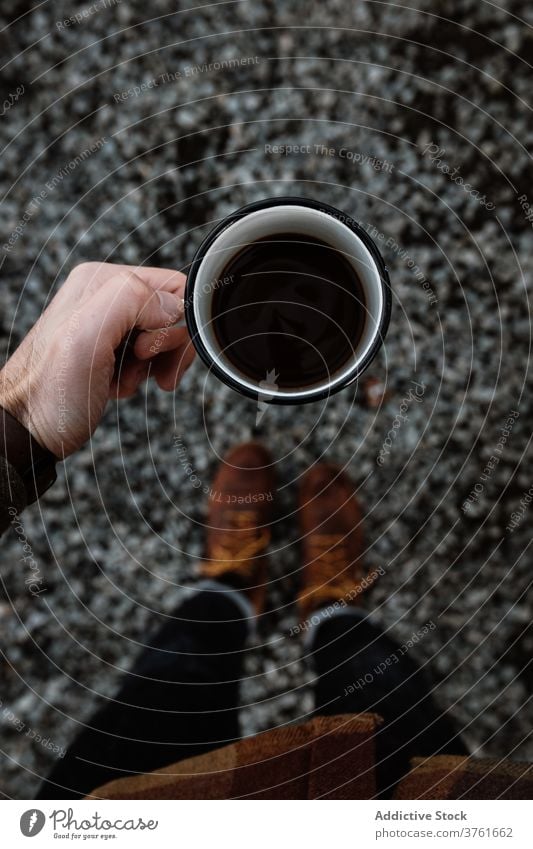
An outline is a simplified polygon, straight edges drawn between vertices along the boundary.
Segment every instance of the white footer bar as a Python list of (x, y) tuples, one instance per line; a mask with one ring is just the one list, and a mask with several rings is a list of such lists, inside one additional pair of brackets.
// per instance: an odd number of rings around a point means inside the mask
[(190, 849), (304, 849), (333, 847), (337, 849), (367, 849), (371, 846), (422, 849), (448, 846), (452, 849), (487, 846), (505, 849), (532, 849), (533, 838), (530, 816), (531, 804), (526, 801), (430, 802), (318, 801), (178, 801), (40, 801), (34, 807), (31, 802), (7, 801), (2, 802), (2, 845), (7, 847), (32, 846), (36, 848), (69, 844), (126, 847), (186, 847)]

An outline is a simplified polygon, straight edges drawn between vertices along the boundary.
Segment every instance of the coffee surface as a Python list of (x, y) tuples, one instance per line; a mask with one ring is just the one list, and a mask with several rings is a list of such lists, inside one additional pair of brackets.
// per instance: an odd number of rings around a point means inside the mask
[(366, 312), (363, 289), (355, 271), (344, 255), (324, 242), (302, 234), (277, 234), (252, 243), (241, 250), (226, 266), (221, 276), (224, 283), (215, 288), (212, 304), (212, 317), (215, 335), (225, 355), (237, 368), (254, 381), (272, 380), (273, 373), (277, 387), (291, 389), (305, 387), (330, 378), (352, 357), (364, 328)]

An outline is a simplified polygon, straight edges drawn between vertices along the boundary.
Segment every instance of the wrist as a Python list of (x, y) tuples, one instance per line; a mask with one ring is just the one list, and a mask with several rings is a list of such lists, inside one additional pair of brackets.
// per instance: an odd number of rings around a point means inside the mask
[(54, 454), (52, 447), (38, 424), (37, 416), (30, 414), (30, 408), (29, 399), (33, 393), (34, 399), (32, 406), (34, 410), (37, 409), (36, 399), (36, 392), (32, 393), (29, 386), (24, 387), (24, 383), (30, 382), (28, 378), (15, 381), (11, 380), (4, 369), (0, 374), (0, 407), (4, 410), (24, 428), (28, 431), (30, 435), (42, 449)]

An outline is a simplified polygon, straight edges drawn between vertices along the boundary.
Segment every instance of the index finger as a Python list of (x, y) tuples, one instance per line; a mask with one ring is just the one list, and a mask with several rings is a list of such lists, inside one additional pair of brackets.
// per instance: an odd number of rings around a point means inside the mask
[(141, 266), (114, 265), (113, 268), (118, 271), (130, 271), (134, 273), (155, 289), (162, 289), (183, 296), (185, 289), (186, 279), (186, 275), (179, 271), (172, 269), (156, 267)]
[(186, 280), (186, 276), (181, 272), (174, 269), (144, 266), (138, 266), (92, 261), (76, 266), (70, 274), (65, 285), (61, 288), (56, 296), (63, 299), (73, 298), (77, 302), (85, 302), (112, 278), (121, 275), (131, 274), (156, 290), (166, 290), (183, 298)]

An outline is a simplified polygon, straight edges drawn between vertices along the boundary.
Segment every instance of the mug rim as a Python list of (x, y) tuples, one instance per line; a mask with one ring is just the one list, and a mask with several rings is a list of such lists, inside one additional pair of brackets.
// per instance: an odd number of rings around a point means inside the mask
[(268, 198), (245, 205), (226, 216), (212, 229), (200, 244), (191, 262), (184, 295), (185, 303), (185, 319), (193, 346), (205, 365), (225, 384), (239, 393), (255, 400), (261, 397), (261, 392), (250, 388), (229, 374), (217, 363), (209, 352), (202, 338), (194, 309), (194, 292), (199, 270), (203, 260), (213, 244), (225, 230), (236, 222), (254, 212), (280, 206), (301, 206), (316, 210), (328, 215), (344, 225), (358, 237), (369, 252), (377, 270), (381, 285), (382, 302), (383, 306), (373, 342), (362, 358), (354, 365), (352, 370), (338, 383), (310, 390), (307, 396), (275, 395), (269, 398), (269, 404), (288, 405), (298, 405), (322, 400), (344, 389), (356, 381), (372, 361), (382, 345), (390, 322), (392, 303), (391, 286), (387, 267), (373, 240), (353, 218), (335, 207), (309, 198), (298, 196), (282, 196), (273, 198)]

